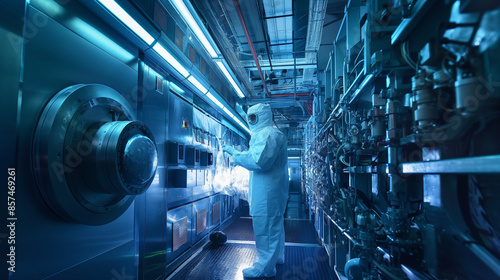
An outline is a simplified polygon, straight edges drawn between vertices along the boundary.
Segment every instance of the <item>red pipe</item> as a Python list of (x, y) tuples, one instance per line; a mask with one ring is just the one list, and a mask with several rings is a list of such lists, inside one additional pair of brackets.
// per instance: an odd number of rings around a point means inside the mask
[(295, 95), (293, 94), (272, 94), (268, 96), (270, 97), (285, 97), (302, 96), (306, 96), (310, 95), (310, 93), (306, 93), (306, 92), (304, 93), (296, 93)]
[(262, 72), (257, 56), (255, 50), (254, 46), (252, 41), (247, 27), (245, 21), (240, 5), (239, 0), (233, 0), (234, 5), (239, 18), (243, 28), (247, 40), (255, 62), (261, 78), (264, 87), (266, 92), (267, 97), (269, 96), (269, 92)]

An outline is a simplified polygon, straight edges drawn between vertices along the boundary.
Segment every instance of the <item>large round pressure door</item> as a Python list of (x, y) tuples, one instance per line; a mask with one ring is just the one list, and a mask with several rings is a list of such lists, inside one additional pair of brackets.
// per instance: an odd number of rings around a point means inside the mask
[(146, 191), (154, 178), (157, 166), (157, 151), (154, 138), (148, 127), (142, 122), (135, 120), (132, 109), (126, 100), (117, 91), (102, 85), (76, 85), (62, 90), (52, 98), (46, 106), (38, 122), (33, 143), (33, 165), (39, 190), (50, 208), (59, 216), (68, 221), (90, 225), (101, 225), (113, 221), (126, 211), (136, 196)]

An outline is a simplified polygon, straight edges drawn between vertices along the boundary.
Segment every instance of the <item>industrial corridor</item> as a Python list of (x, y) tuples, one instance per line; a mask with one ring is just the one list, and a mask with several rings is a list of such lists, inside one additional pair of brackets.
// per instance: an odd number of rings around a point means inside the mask
[(2, 113), (0, 219), (0, 280), (225, 280), (246, 279), (323, 280), (500, 280), (500, 9), (499, 0), (0, 0), (0, 109)]

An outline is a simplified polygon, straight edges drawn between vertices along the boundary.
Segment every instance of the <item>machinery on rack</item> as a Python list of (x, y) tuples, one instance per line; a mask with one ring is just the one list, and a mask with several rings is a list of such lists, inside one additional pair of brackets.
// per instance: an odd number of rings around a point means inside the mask
[(334, 49), (325, 73), (326, 89), (315, 97), (314, 114), (307, 124), (305, 134), (305, 152), (302, 160), (303, 192), (307, 193), (307, 202), (315, 216), (316, 228), (339, 277), (351, 279), (496, 279), (500, 277), (500, 208), (495, 201), (499, 199), (500, 148), (496, 143), (499, 135), (500, 99), (500, 42), (499, 1), (370, 1), (348, 1), (342, 27), (334, 42)]

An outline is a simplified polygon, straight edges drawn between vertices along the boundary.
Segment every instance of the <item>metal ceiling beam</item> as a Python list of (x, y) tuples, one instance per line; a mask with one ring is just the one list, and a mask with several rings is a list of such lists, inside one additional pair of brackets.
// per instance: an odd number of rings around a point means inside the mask
[[(295, 68), (293, 64), (290, 65), (273, 65), (272, 68), (274, 70), (278, 70), (291, 69)], [(297, 69), (301, 69), (316, 68), (317, 64), (297, 64), (296, 67)], [(245, 67), (246, 69), (250, 71), (255, 71), (259, 69), (256, 67)], [(261, 69), (264, 70), (271, 70), (271, 67), (269, 66), (261, 66)]]
[(260, 68), (260, 66), (257, 55), (256, 54), (254, 46), (247, 27), (239, 1), (240, 0), (233, 0), (234, 5), (239, 18), (241, 23), (246, 37), (255, 62), (262, 80), (265, 91), (267, 95), (269, 95), (269, 91), (268, 91), (262, 71)]
[(284, 43), (270, 44), (269, 46), (273, 47), (274, 46), (279, 46), (286, 45), (295, 44), (292, 42), (288, 42)]
[[(292, 67), (295, 63), (295, 62), (293, 58), (288, 58), (290, 59), (273, 59), (273, 67), (292, 65)], [(257, 66), (254, 60), (242, 60), (241, 63), (245, 68), (255, 67)], [(308, 64), (305, 58), (297, 58), (296, 64), (298, 65), (303, 64)], [(262, 63), (258, 63), (260, 67), (269, 67), (270, 65), (266, 62), (262, 61)]]
[[(294, 38), (291, 40), (296, 41), (300, 41), (308, 39), (306, 38)], [(260, 43), (264, 43), (264, 41), (253, 41), (254, 44)], [(242, 46), (243, 45), (249, 44), (246, 42), (241, 42)]]
[[(317, 52), (319, 48), (321, 41), (323, 28), (323, 24), (328, 3), (328, 0), (311, 0), (309, 7), (309, 15), (307, 35), (306, 46), (306, 57), (307, 63), (317, 63)], [(305, 82), (313, 80), (313, 76), (314, 70), (308, 68), (304, 73), (304, 80)]]
[(298, 93), (282, 94), (272, 94), (271, 93), (270, 98), (283, 97), (287, 97), (304, 96), (309, 96), (310, 94), (309, 92), (306, 92), (302, 93)]
[(260, 1), (262, 0), (256, 0), (257, 7), (259, 12), (259, 19), (263, 35), (266, 48), (267, 55), (269, 63), (272, 72), (273, 68), (271, 58), (271, 54), (269, 49), (270, 45), (270, 44), (267, 39), (268, 37), (268, 33), (264, 25), (264, 20), (263, 9), (260, 4)]
[[(225, 7), (223, 1), (215, 2), (212, 0), (202, 0), (198, 1), (191, 1), (201, 13), (203, 17), (207, 22), (207, 26), (214, 40), (222, 53), (223, 57), (225, 57), (227, 62), (241, 84), (249, 94), (251, 96), (255, 95), (256, 93), (248, 78), (248, 72), (243, 68), (237, 55), (234, 50), (236, 47), (229, 38), (228, 34), (237, 35), (232, 33), (231, 27), (233, 24), (229, 21), (229, 14), (225, 14), (227, 17), (222, 18), (221, 16), (224, 12)], [(235, 43), (240, 43), (237, 37), (235, 37)]]
[(266, 19), (264, 20), (271, 19), (286, 17), (290, 17), (294, 15), (292, 14), (288, 14), (290, 15), (287, 15), (273, 16), (263, 18)]
[[(260, 99), (255, 98), (243, 101), (241, 102), (244, 104), (248, 105), (252, 105), (260, 103), (265, 103), (269, 104), (272, 108), (287, 108), (292, 107), (288, 104), (293, 104), (294, 108), (297, 104), (295, 99), (292, 95), (291, 97), (268, 98), (258, 98)], [(312, 98), (309, 96), (297, 96), (298, 100), (303, 102), (307, 101)]]

